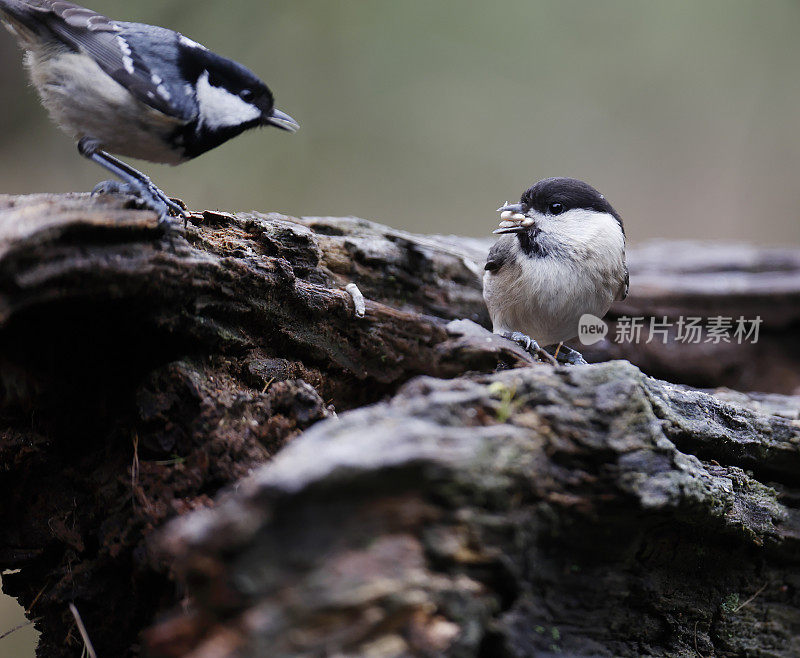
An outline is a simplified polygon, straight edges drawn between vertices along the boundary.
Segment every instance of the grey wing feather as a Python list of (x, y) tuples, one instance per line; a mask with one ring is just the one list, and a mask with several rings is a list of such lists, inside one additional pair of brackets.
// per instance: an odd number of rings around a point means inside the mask
[[(46, 26), (54, 36), (73, 49), (85, 52), (113, 79), (128, 90), (138, 100), (165, 114), (188, 120), (193, 117), (194, 109), (185, 99), (185, 95), (178, 90), (170, 88), (148, 65), (144, 57), (126, 39), (126, 33), (138, 25), (111, 20), (93, 11), (70, 3), (54, 0), (0, 0), (0, 7), (7, 5), (14, 16), (26, 22), (18, 13), (22, 11), (28, 11), (28, 20), (36, 20)], [(161, 44), (168, 40), (177, 41), (179, 35), (171, 30), (149, 26), (149, 32), (155, 31), (155, 38)]]
[(486, 263), (484, 269), (491, 272), (497, 272), (509, 258), (509, 248), (501, 241), (497, 241), (491, 248), (488, 254)]

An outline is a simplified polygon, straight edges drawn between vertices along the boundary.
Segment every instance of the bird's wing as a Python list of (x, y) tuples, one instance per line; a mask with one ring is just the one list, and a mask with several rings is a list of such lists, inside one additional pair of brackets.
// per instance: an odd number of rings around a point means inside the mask
[[(38, 24), (42, 24), (56, 37), (72, 49), (82, 51), (92, 58), (106, 74), (128, 90), (134, 97), (149, 106), (167, 115), (183, 119), (192, 119), (192, 107), (186, 101), (183, 91), (172, 88), (150, 67), (137, 50), (125, 37), (136, 25), (115, 21), (88, 9), (66, 2), (55, 0), (2, 0), (0, 6), (18, 20), (35, 31)], [(153, 26), (150, 30), (156, 40), (162, 39), (168, 43), (175, 43), (181, 36), (170, 30)], [(169, 66), (175, 63), (165, 62)]]
[(484, 267), (485, 270), (493, 273), (498, 271), (508, 259), (510, 254), (508, 247), (503, 240), (498, 240), (491, 248), (488, 254), (486, 263)]
[(627, 266), (625, 266), (625, 270), (624, 283), (620, 286), (615, 297), (615, 301), (619, 301), (623, 300), (628, 296), (629, 288), (629, 272)]

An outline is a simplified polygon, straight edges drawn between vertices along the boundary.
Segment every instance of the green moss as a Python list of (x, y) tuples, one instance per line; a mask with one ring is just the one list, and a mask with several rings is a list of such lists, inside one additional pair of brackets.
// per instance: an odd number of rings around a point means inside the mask
[(161, 466), (166, 466), (182, 464), (186, 461), (186, 458), (178, 455), (172, 455), (170, 459), (155, 461), (154, 463)]
[(722, 610), (726, 613), (730, 613), (734, 612), (739, 605), (739, 593), (731, 593), (724, 600), (721, 605)]
[(516, 395), (516, 388), (509, 387), (504, 382), (496, 381), (489, 385), (489, 392), (494, 397), (499, 398), (499, 403), (495, 411), (497, 419), (499, 423), (505, 423), (511, 416), (514, 410), (513, 402)]

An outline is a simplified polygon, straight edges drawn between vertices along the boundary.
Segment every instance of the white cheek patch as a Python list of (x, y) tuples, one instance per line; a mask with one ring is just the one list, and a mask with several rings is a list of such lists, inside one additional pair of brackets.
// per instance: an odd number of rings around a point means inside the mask
[(573, 209), (553, 218), (554, 224), (556, 223), (572, 237), (578, 240), (588, 241), (600, 238), (613, 243), (624, 242), (623, 233), (618, 221), (611, 215), (607, 213), (583, 209)]
[(625, 240), (621, 226), (611, 214), (583, 209), (573, 209), (557, 216), (544, 216), (541, 225), (543, 230), (549, 237), (575, 254), (593, 254), (598, 257), (612, 260), (621, 258), (624, 252)]
[(256, 119), (261, 116), (261, 111), (253, 105), (243, 100), (238, 96), (220, 87), (216, 87), (209, 82), (209, 75), (207, 71), (200, 76), (197, 85), (197, 99), (199, 107), (200, 121), (206, 128), (213, 129), (236, 126)]

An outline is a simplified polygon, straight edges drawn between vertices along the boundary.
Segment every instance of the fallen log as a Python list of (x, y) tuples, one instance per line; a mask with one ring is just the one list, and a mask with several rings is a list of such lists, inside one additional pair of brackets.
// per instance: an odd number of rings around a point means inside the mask
[[(235, 593), (227, 606), (204, 596), (193, 580), (194, 552), (209, 548), (184, 542), (177, 530), (166, 551), (152, 551), (157, 533), (171, 518), (214, 508), (216, 494), (306, 437), (303, 431), (337, 414), (408, 394), (421, 374), (439, 399), (494, 387), (493, 402), (466, 427), (452, 425), (445, 451), (474, 449), (473, 440), (457, 445), (470, 427), (486, 427), (487, 437), (513, 435), (521, 459), (551, 459), (522, 423), (503, 423), (523, 410), (504, 373), (482, 380), (494, 371), (532, 365), (532, 359), (516, 346), (485, 331), (487, 319), (480, 292), (481, 261), (490, 242), (439, 236), (416, 236), (362, 220), (216, 212), (194, 213), (185, 229), (162, 230), (152, 213), (126, 209), (118, 199), (72, 195), (0, 196), (0, 496), (0, 568), (21, 570), (4, 578), (4, 588), (30, 609), (41, 635), (39, 656), (73, 656), (81, 641), (68, 605), (75, 602), (99, 655), (139, 656), (139, 633), (189, 595), (191, 614), (154, 627), (147, 635), (151, 650), (175, 655), (224, 636), (248, 643), (268, 636), (240, 632), (226, 621), (249, 619), (250, 603)], [(660, 290), (645, 281), (642, 262), (658, 267), (654, 256), (631, 250), (632, 297), (614, 313), (660, 313), (702, 308), (712, 293), (734, 313), (744, 290), (754, 291), (765, 269), (773, 284), (762, 284), (754, 311), (769, 313), (758, 348), (776, 356), (757, 361), (728, 361), (727, 346), (703, 345), (707, 363), (689, 368), (654, 344), (630, 347), (627, 356), (647, 371), (705, 387), (755, 382), (760, 390), (789, 392), (795, 386), (797, 351), (783, 349), (796, 326), (797, 258), (787, 251), (756, 250), (755, 261), (718, 254), (717, 274), (742, 265), (734, 290), (691, 287), (693, 266), (672, 262), (671, 283)], [(786, 433), (798, 411), (793, 397), (725, 393), (715, 398), (663, 384), (661, 407), (652, 392), (650, 414), (675, 408), (677, 391), (686, 396), (682, 414), (697, 425), (662, 430), (675, 455), (697, 456), (708, 473), (718, 461), (728, 478), (759, 491), (773, 485), (780, 494), (778, 515), (791, 514), (795, 436)], [(491, 647), (511, 641), (493, 626), (501, 621), (488, 597), (475, 595), (481, 622), (465, 634), (458, 620), (438, 610), (421, 619), (422, 646)], [(386, 465), (375, 462), (376, 501), (397, 484), (401, 503), (386, 502), (402, 534), (412, 537), (440, 505), (400, 483), (382, 481)], [(585, 398), (566, 389), (590, 385), (574, 372), (540, 366), (512, 373), (546, 378), (567, 395), (551, 412), (564, 417), (547, 441), (573, 441), (570, 422), (585, 423), (567, 401)], [(751, 442), (729, 443), (727, 425), (708, 420), (753, 413)], [(649, 381), (634, 369), (617, 365), (594, 368), (635, 392)], [(586, 352), (599, 360), (617, 350), (609, 340)], [(478, 490), (505, 497), (510, 491), (493, 482), (475, 483)], [(359, 317), (351, 283), (364, 294), (365, 317)], [(580, 457), (594, 463), (616, 455), (603, 450)], [(620, 528), (641, 509), (622, 505)], [(366, 436), (384, 426), (366, 410), (354, 412), (374, 424)], [(591, 412), (611, 423), (616, 410), (602, 406)], [(680, 278), (686, 282), (683, 301), (670, 299)], [(607, 510), (601, 496), (597, 514), (616, 516), (616, 501)], [(506, 546), (496, 537), (485, 545), (492, 555)], [(587, 415), (597, 401), (593, 390), (586, 389)], [(315, 464), (325, 471), (329, 456), (322, 450)], [(526, 501), (533, 485), (516, 479)], [(269, 514), (275, 502), (267, 495), (261, 513)], [(433, 486), (426, 475), (419, 480), (420, 492)], [(631, 441), (648, 443), (635, 426)], [(168, 576), (172, 567), (186, 578), (176, 582)], [(399, 442), (398, 450), (418, 451), (412, 443)], [(733, 498), (734, 509), (756, 503)], [(471, 539), (470, 550), (482, 553), (480, 541)], [(400, 647), (391, 632), (381, 641)], [(564, 467), (559, 457), (543, 469)], [(384, 541), (375, 518), (375, 540)], [(774, 522), (778, 535), (790, 525)], [(471, 470), (455, 477), (480, 478)], [(439, 420), (445, 429), (453, 410)], [(458, 473), (457, 463), (440, 473)], [(411, 408), (406, 420), (418, 426)]]

